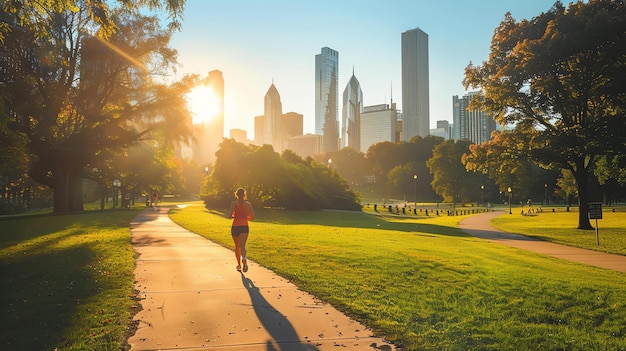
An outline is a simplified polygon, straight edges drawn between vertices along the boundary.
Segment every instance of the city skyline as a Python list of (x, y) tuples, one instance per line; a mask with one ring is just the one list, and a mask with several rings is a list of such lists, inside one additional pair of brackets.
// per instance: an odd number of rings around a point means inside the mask
[(393, 99), (402, 110), (401, 85), (401, 33), (418, 27), (429, 35), (430, 87), (430, 128), (434, 128), (438, 119), (452, 121), (452, 96), (466, 94), (461, 82), (464, 75), (464, 68), (471, 62), (478, 65), (487, 58), (493, 32), (508, 10), (517, 21), (534, 17), (550, 9), (555, 1), (533, 0), (524, 2), (487, 0), (478, 2), (455, 0), (444, 3), (424, 1), (393, 1), (389, 2), (363, 1), (300, 3), (277, 1), (262, 4), (246, 0), (231, 3), (188, 0), (186, 6), (182, 31), (174, 34), (171, 44), (178, 52), (179, 67), (173, 79), (192, 73), (206, 76), (212, 70), (222, 70), (225, 86), (225, 137), (233, 127), (246, 130), (250, 136), (254, 134), (254, 117), (264, 113), (264, 96), (270, 84), (275, 84), (280, 93), (284, 112), (296, 112), (304, 116), (304, 133), (314, 133), (315, 103), (315, 86), (314, 75), (315, 57), (322, 47), (330, 47), (340, 53), (338, 85), (343, 88), (348, 82), (353, 72), (362, 85), (364, 106), (389, 104), (393, 93)]

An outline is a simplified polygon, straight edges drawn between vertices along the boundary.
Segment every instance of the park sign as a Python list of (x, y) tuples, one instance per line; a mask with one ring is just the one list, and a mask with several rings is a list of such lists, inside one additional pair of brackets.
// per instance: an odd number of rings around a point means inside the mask
[(600, 202), (595, 202), (591, 203), (588, 203), (589, 208), (588, 213), (589, 219), (602, 219), (602, 203)]
[(602, 219), (602, 203), (600, 202), (595, 202), (591, 203), (588, 203), (588, 215), (589, 219), (595, 219), (596, 223), (595, 229), (597, 246), (599, 244), (598, 223), (598, 219)]

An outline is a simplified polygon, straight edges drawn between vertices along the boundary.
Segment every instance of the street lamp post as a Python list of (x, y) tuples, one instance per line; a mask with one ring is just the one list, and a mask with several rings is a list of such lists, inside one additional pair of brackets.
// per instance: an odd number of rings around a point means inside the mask
[(416, 209), (417, 193), (417, 182), (418, 176), (416, 175), (413, 176), (414, 182), (414, 209)]
[(512, 196), (512, 191), (511, 187), (508, 187), (507, 192), (508, 190), (509, 198), (509, 214), (512, 214), (512, 206), (511, 208), (512, 204), (511, 199), (512, 199), (511, 194)]
[(481, 185), (481, 204), (484, 204), (484, 185)]
[(113, 209), (115, 209), (118, 199), (118, 188), (121, 187), (121, 181), (117, 179), (115, 179), (112, 184), (113, 186)]
[(548, 187), (547, 183), (545, 184), (544, 185), (544, 190), (545, 188), (544, 197), (544, 202), (547, 206), (549, 203), (548, 204), (547, 193), (547, 185)]

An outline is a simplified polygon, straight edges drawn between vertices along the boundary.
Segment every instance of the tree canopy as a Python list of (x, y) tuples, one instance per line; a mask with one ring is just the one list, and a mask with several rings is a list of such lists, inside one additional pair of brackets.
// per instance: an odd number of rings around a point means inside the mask
[[(80, 0), (6, 0), (2, 6), (3, 12), (11, 14), (18, 19), (19, 26), (34, 28), (43, 36), (48, 36), (51, 32), (47, 19), (52, 14), (70, 11), (71, 12), (85, 11), (87, 16), (98, 30), (98, 35), (107, 38), (116, 31), (118, 23), (112, 18), (115, 7), (130, 10), (146, 7), (150, 10), (165, 10), (171, 20), (168, 25), (172, 29), (180, 29), (185, 0), (169, 0), (165, 1), (153, 0), (84, 1)], [(4, 34), (12, 30), (10, 23), (0, 22), (0, 43), (4, 38)]]
[(248, 197), (257, 206), (262, 206), (301, 210), (333, 209), (360, 210), (359, 198), (349, 187), (345, 180), (332, 168), (317, 162), (310, 158), (304, 160), (291, 151), (287, 151), (281, 156), (269, 145), (260, 146), (246, 145), (230, 139), (225, 139), (216, 153), (216, 160), (212, 171), (202, 189), (201, 195), (205, 198), (205, 202), (211, 206), (226, 206), (233, 198), (234, 191), (239, 187), (245, 187)]
[(478, 67), (470, 63), (466, 69), (464, 83), (466, 88), (480, 88), (486, 99), (476, 99), (471, 102), (493, 113), (500, 124), (509, 126), (516, 143), (507, 145), (511, 152), (498, 154), (501, 160), (511, 155), (526, 158), (545, 168), (566, 169), (572, 173), (577, 182), (579, 201), (579, 229), (592, 229), (587, 217), (588, 203), (593, 199), (586, 185), (597, 160), (606, 155), (621, 155), (626, 151), (626, 41), (626, 3), (622, 0), (591, 0), (572, 3), (566, 8), (559, 1), (548, 11), (531, 19), (517, 22), (507, 13), (493, 36), (488, 60)]
[(176, 61), (176, 52), (168, 46), (172, 31), (163, 29), (159, 17), (142, 14), (141, 7), (157, 8), (166, 7), (176, 21), (185, 1), (118, 1), (123, 6), (115, 7), (105, 2), (48, 0), (44, 1), (9, 1), (0, 15), (5, 26), (2, 30), (3, 36), (0, 46), (0, 98), (2, 102), (2, 131), (12, 139), (23, 141), (22, 151), (29, 156), (28, 172), (31, 178), (54, 189), (54, 212), (82, 211), (82, 178), (107, 179), (102, 171), (120, 172), (106, 167), (115, 155), (124, 154), (129, 147), (140, 142), (150, 141), (166, 149), (191, 134), (190, 116), (186, 106), (185, 95), (196, 82), (196, 77), (186, 77), (178, 82), (167, 84), (158, 81), (157, 77), (172, 68)]
[[(434, 148), (445, 140), (441, 137), (429, 136), (424, 138), (417, 136), (408, 141), (395, 143), (387, 142), (376, 143), (369, 148), (366, 155), (367, 162), (369, 166), (368, 174), (374, 175), (378, 191), (390, 197), (413, 194), (415, 185), (418, 197), (423, 201), (435, 201), (440, 198), (433, 190), (431, 184), (433, 177), (426, 166), (426, 161), (432, 157)], [(418, 176), (417, 184), (414, 183), (414, 175)]]
[(516, 135), (512, 133), (503, 132), (494, 134), (492, 139), (481, 144), (473, 144), (469, 145), (469, 151), (462, 155), (462, 161), (467, 170), (484, 174), (494, 181), (500, 192), (507, 192), (509, 187), (516, 196), (523, 194), (528, 194), (533, 178), (531, 177), (533, 166), (531, 161), (521, 156), (517, 147), (519, 141)]
[(448, 140), (434, 147), (432, 158), (429, 159), (426, 164), (433, 176), (432, 186), (435, 191), (443, 197), (445, 202), (459, 203), (472, 201), (477, 188), (478, 190), (482, 184), (481, 179), (481, 173), (467, 171), (463, 165), (462, 160), (463, 155), (469, 151), (470, 141), (462, 140), (456, 142), (452, 140)]

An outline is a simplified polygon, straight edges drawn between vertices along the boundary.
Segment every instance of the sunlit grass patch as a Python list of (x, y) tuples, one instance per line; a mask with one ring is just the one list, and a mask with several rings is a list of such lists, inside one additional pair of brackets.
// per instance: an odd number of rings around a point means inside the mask
[[(355, 212), (324, 211), (310, 212), (275, 211), (257, 209), (258, 221), (251, 223), (248, 256), (372, 328), (407, 350), (619, 350), (625, 348), (626, 328), (626, 292), (623, 274), (568, 262), (491, 243), (465, 235), (456, 227), (461, 217), (406, 218), (391, 216), (377, 216)], [(231, 248), (232, 242), (229, 232), (230, 221), (218, 212), (208, 210), (199, 204), (171, 212), (172, 219), (193, 231)]]
[(0, 263), (3, 272), (0, 281), (0, 294), (2, 298), (4, 315), (0, 323), (0, 343), (9, 349), (22, 350), (119, 350), (125, 341), (125, 335), (131, 316), (131, 308), (135, 303), (131, 296), (133, 291), (134, 252), (130, 243), (129, 224), (137, 211), (116, 211), (112, 212), (92, 212), (78, 215), (26, 217), (1, 221), (2, 233), (0, 237)]

